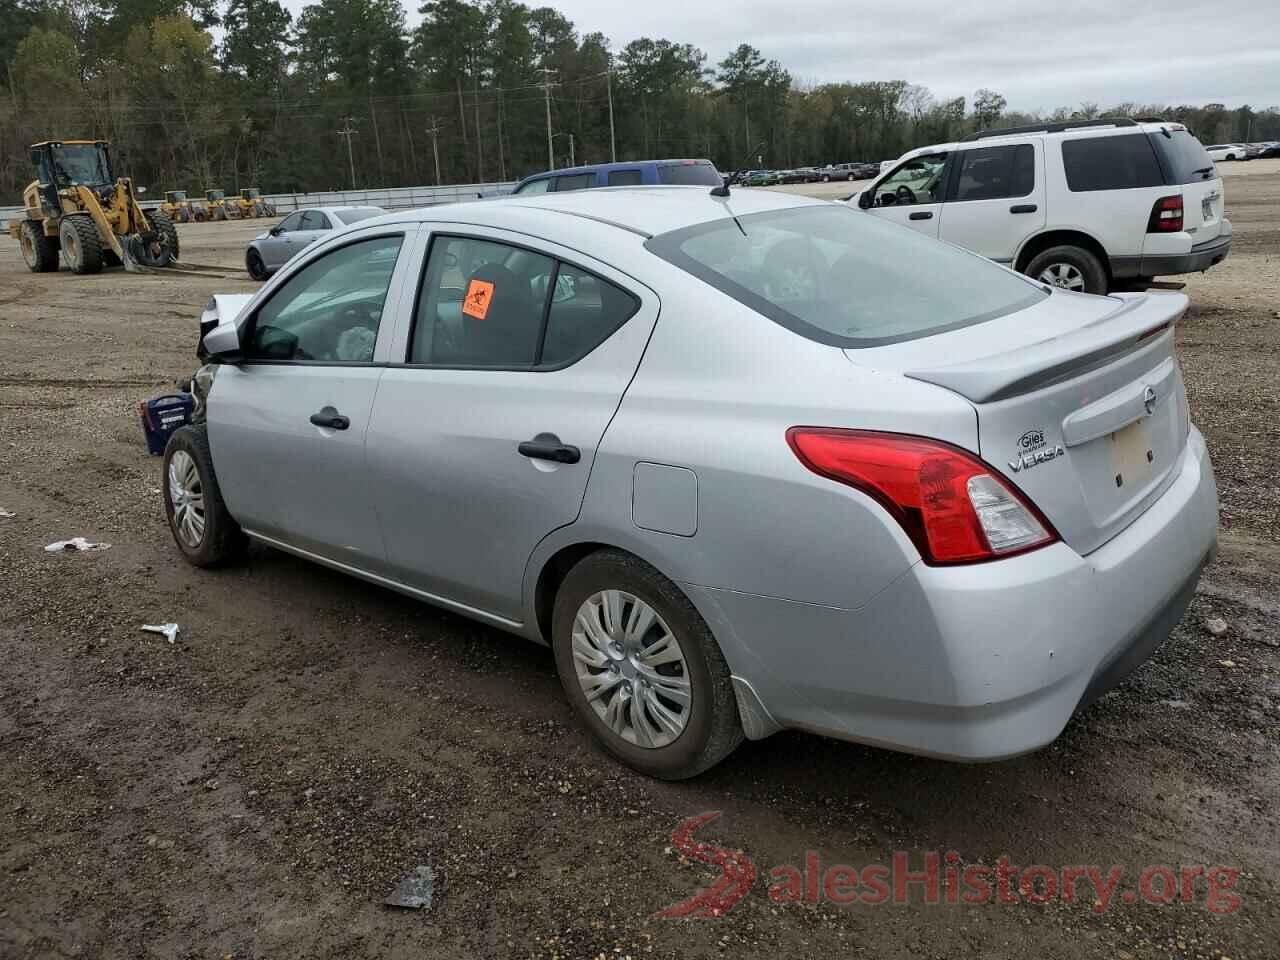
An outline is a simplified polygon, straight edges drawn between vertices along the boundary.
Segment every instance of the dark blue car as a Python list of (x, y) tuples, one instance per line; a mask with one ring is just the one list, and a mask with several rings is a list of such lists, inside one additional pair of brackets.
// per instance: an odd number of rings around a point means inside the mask
[(704, 159), (667, 159), (599, 164), (560, 169), (534, 175), (524, 179), (514, 189), (513, 194), (527, 194), (547, 192), (560, 192), (600, 187), (646, 185), (693, 185), (720, 186), (723, 180), (712, 163)]

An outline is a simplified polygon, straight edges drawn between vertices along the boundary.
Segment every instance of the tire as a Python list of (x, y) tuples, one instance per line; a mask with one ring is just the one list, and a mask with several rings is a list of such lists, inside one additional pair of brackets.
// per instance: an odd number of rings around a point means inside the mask
[(187, 210), (183, 208), (179, 208), (175, 211), (174, 220), (179, 223), (185, 223), (189, 221), (190, 216)]
[[(585, 558), (569, 571), (555, 597), (551, 643), (562, 686), (577, 715), (609, 752), (638, 771), (663, 780), (684, 779), (698, 775), (724, 759), (744, 739), (728, 666), (712, 634), (690, 601), (670, 580), (633, 555), (604, 549)], [(637, 610), (637, 600), (656, 615), (628, 656), (615, 644), (613, 654), (595, 645), (581, 624), (594, 620), (596, 636), (604, 637), (602, 596), (616, 592), (615, 622), (626, 623)], [(656, 651), (661, 643), (667, 654), (653, 666), (643, 666), (636, 651)], [(577, 671), (581, 665), (587, 682), (604, 694), (589, 701)], [(687, 704), (667, 696), (687, 687)], [(672, 647), (663, 634), (670, 634), (679, 662), (670, 660)], [(575, 657), (575, 631), (580, 635), (576, 646), (589, 656)], [(631, 705), (638, 701), (644, 704), (637, 719)], [(664, 712), (668, 720), (665, 726), (654, 719)], [(613, 634), (626, 644), (625, 630)], [(604, 718), (614, 714), (613, 726)], [(640, 691), (633, 700), (628, 691)]]
[(214, 221), (223, 221), (227, 219), (226, 210), (219, 206), (215, 206), (211, 212), (211, 219)]
[(830, 182), (830, 176), (824, 174), (822, 178), (822, 182)]
[(193, 212), (193, 218), (194, 222), (205, 222), (208, 218), (207, 214), (202, 208), (196, 208)]
[(186, 425), (174, 432), (167, 443), (163, 460), (163, 492), (167, 522), (176, 544), (188, 562), (197, 567), (212, 567), (241, 556), (247, 547), (247, 538), (227, 509), (221, 496), (204, 425)]
[(103, 265), (109, 268), (122, 266), (122, 261), (112, 249), (104, 249), (102, 253), (103, 261)]
[(259, 281), (264, 281), (268, 279), (270, 275), (260, 254), (256, 249), (250, 248), (246, 254), (246, 269), (252, 280)]
[(1026, 265), (1023, 272), (1034, 279), (1049, 285), (1078, 292), (1102, 295), (1107, 292), (1108, 280), (1106, 271), (1096, 256), (1086, 249), (1071, 245), (1061, 245), (1046, 249), (1037, 255)]
[(21, 226), (19, 240), (23, 257), (31, 272), (56, 272), (59, 265), (59, 243), (57, 238), (48, 237), (44, 234), (42, 222), (27, 219)]
[(180, 256), (179, 238), (174, 223), (166, 214), (157, 210), (150, 215), (152, 228), (159, 237), (162, 244), (170, 254), (173, 261), (179, 260)]
[(855, 180), (855, 176), (852, 172), (847, 175), (847, 180), (851, 182)]
[(103, 266), (103, 249), (98, 229), (90, 216), (79, 214), (63, 216), (60, 228), (60, 237), (62, 254), (73, 273), (86, 275), (99, 273)]

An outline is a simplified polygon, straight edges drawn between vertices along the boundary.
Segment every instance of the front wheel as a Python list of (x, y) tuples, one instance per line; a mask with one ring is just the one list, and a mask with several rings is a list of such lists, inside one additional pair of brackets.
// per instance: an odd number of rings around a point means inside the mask
[(1050, 286), (1069, 291), (1102, 295), (1106, 293), (1108, 284), (1106, 271), (1096, 256), (1089, 251), (1075, 246), (1063, 245), (1050, 248), (1037, 255), (1028, 263), (1024, 270), (1027, 275)]
[(215, 566), (236, 557), (244, 551), (247, 541), (241, 529), (227, 509), (222, 497), (214, 469), (206, 431), (204, 425), (187, 425), (174, 432), (167, 443), (164, 456), (163, 488), (166, 514), (174, 540), (188, 562), (199, 567)]
[(638, 771), (667, 781), (692, 777), (710, 768), (734, 750), (743, 737), (729, 669), (711, 632), (688, 598), (669, 580), (638, 558), (616, 551), (600, 551), (585, 558), (570, 571), (557, 593), (553, 614), (552, 645), (560, 680), (575, 711), (608, 751)]
[(247, 271), (251, 278), (256, 281), (264, 281), (269, 278), (269, 273), (259, 251), (251, 248), (246, 252), (246, 265)]

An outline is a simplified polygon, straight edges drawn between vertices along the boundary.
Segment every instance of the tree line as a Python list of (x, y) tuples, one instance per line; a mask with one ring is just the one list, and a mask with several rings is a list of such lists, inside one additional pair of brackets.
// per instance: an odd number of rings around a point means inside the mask
[(938, 99), (926, 88), (899, 80), (804, 85), (781, 64), (745, 43), (713, 62), (695, 45), (643, 37), (617, 49), (601, 32), (583, 32), (553, 7), (531, 7), (514, 0), (425, 0), (419, 25), (409, 30), (400, 0), (318, 0), (294, 18), (277, 0), (0, 0), (0, 49), (9, 96), (0, 96), (0, 187), (13, 199), (31, 175), (26, 144), (43, 139), (101, 138), (112, 141), (119, 170), (152, 190), (257, 187), (273, 193), (364, 187), (512, 180), (554, 165), (652, 157), (708, 157), (724, 170), (886, 159), (916, 145), (951, 140), (981, 127), (1112, 115), (1158, 116), (1187, 123), (1205, 142), (1280, 139), (1280, 108), (1083, 103), (1040, 116), (1011, 112), (1003, 95), (984, 88), (970, 98)]

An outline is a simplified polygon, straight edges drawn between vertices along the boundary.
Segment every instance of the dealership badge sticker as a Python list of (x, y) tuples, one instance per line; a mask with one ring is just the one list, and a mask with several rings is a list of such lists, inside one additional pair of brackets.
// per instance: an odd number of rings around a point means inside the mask
[(756, 869), (751, 859), (742, 851), (733, 851), (694, 839), (694, 834), (703, 826), (720, 817), (720, 811), (709, 811), (685, 820), (672, 832), (672, 844), (674, 849), (688, 858), (720, 868), (721, 875), (713, 884), (694, 895), (659, 912), (656, 916), (664, 918), (699, 917), (720, 917), (747, 894), (756, 879)]

